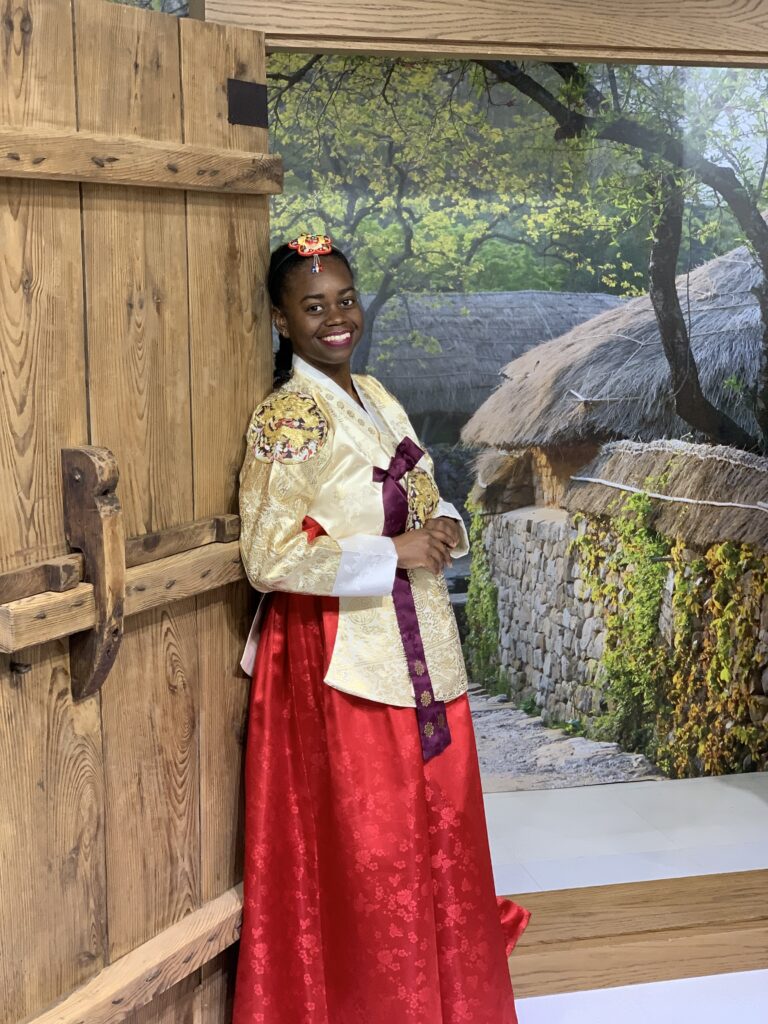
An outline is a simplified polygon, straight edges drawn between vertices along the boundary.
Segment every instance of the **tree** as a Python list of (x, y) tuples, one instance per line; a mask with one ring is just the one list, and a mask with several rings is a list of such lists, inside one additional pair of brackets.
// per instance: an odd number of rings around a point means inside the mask
[[(524, 251), (531, 278), (555, 288), (596, 286), (623, 294), (639, 294), (648, 282), (680, 416), (715, 440), (768, 451), (768, 326), (764, 332), (764, 354), (754, 399), (760, 439), (750, 437), (704, 397), (674, 283), (679, 261), (698, 262), (745, 239), (763, 271), (764, 282), (756, 292), (764, 323), (768, 325), (768, 228), (758, 209), (765, 190), (768, 148), (760, 161), (742, 138), (744, 116), (765, 133), (767, 116), (765, 74), (756, 71), (539, 63), (532, 69), (513, 61), (423, 62), (330, 57), (294, 58), (269, 70), (279, 87), (273, 95), (274, 120), (289, 166), (298, 170), (285, 198), (276, 205), (275, 227), (282, 231), (314, 214), (319, 222), (312, 227), (349, 235), (357, 264), (375, 295), (358, 368), (366, 363), (374, 317), (395, 291), (482, 288), (487, 264)], [(689, 229), (683, 238), (682, 209)]]

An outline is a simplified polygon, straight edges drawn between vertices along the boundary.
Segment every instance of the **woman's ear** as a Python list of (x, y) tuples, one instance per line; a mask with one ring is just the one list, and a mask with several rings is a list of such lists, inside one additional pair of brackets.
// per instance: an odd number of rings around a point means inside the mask
[(272, 307), (272, 320), (279, 334), (287, 336), (288, 332), (287, 321), (284, 315), (277, 307)]

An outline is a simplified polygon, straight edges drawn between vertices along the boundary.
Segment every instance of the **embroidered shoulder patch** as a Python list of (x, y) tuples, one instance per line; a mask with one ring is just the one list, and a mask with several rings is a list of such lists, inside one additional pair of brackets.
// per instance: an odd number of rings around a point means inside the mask
[(306, 462), (320, 451), (328, 435), (328, 422), (312, 396), (300, 392), (282, 391), (269, 396), (255, 411), (249, 431), (248, 443), (256, 458), (269, 462)]
[(407, 475), (408, 518), (407, 529), (416, 529), (424, 527), (426, 523), (434, 514), (437, 508), (439, 500), (439, 492), (431, 475), (423, 470), (414, 468)]

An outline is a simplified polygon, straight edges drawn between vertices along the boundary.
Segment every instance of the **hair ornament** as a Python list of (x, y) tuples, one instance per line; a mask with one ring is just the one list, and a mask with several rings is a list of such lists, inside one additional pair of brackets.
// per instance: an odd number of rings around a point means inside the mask
[(313, 262), (311, 268), (312, 274), (323, 270), (319, 257), (332, 253), (332, 239), (326, 234), (302, 234), (287, 244), (301, 256), (312, 257)]

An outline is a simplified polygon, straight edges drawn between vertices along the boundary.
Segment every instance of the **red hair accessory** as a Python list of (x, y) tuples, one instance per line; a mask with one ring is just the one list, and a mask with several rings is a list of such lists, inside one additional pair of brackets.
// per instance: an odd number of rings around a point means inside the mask
[(332, 253), (332, 242), (329, 236), (322, 234), (302, 234), (287, 244), (301, 256), (309, 256), (313, 258), (312, 272), (316, 273), (323, 269), (319, 259), (320, 255), (326, 255)]

